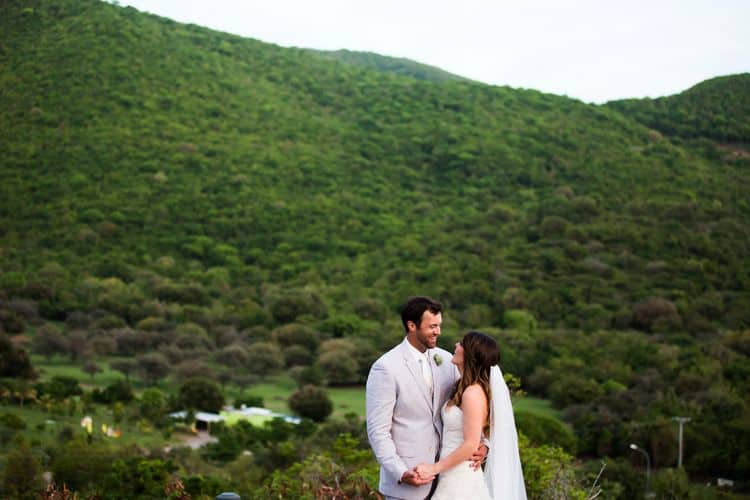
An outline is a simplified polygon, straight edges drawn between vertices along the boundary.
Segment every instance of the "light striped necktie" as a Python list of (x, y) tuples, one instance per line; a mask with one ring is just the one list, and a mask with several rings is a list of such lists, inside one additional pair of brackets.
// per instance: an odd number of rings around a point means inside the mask
[(420, 358), (420, 365), (423, 377), (426, 384), (428, 388), (432, 389), (432, 378), (431, 369), (429, 365), (429, 354), (427, 350)]

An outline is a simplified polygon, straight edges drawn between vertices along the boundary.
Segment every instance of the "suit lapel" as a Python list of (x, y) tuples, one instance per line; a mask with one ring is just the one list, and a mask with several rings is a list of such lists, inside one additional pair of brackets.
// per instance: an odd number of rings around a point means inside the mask
[[(413, 382), (419, 389), (425, 401), (432, 412), (434, 405), (433, 399), (430, 396), (430, 390), (426, 385), (422, 377), (421, 369), (417, 363), (409, 350), (410, 349), (408, 345), (402, 345), (402, 353), (404, 361), (413, 378)], [(434, 380), (434, 371), (433, 373), (433, 382)]]

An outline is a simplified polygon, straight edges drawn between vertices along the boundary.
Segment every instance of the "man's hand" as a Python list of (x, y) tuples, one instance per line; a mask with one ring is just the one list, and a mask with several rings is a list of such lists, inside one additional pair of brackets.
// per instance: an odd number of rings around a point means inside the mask
[(430, 483), (434, 478), (434, 476), (425, 479), (420, 477), (415, 469), (410, 469), (405, 472), (402, 476), (400, 482), (414, 486), (421, 486)]
[(488, 448), (485, 444), (481, 444), (471, 457), (468, 459), (471, 463), (470, 467), (474, 470), (478, 470), (482, 465), (486, 459), (488, 452)]

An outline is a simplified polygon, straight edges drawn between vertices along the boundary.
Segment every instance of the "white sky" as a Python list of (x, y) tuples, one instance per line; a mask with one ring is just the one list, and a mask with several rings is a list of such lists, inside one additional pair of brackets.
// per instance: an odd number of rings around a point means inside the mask
[(130, 5), (140, 10), (280, 45), (330, 50), (347, 49), (412, 59), (488, 84), (530, 88), (598, 103), (628, 97), (655, 97), (678, 93), (708, 78), (750, 71), (750, 0), (450, 0), (189, 0), (120, 0), (119, 5)]

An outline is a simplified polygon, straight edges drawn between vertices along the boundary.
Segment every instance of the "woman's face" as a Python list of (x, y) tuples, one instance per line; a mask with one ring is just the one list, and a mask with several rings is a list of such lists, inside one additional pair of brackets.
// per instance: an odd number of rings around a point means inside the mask
[(462, 345), (460, 341), (455, 344), (454, 355), (452, 358), (451, 362), (456, 365), (459, 369), (463, 368), (464, 360), (464, 350)]

